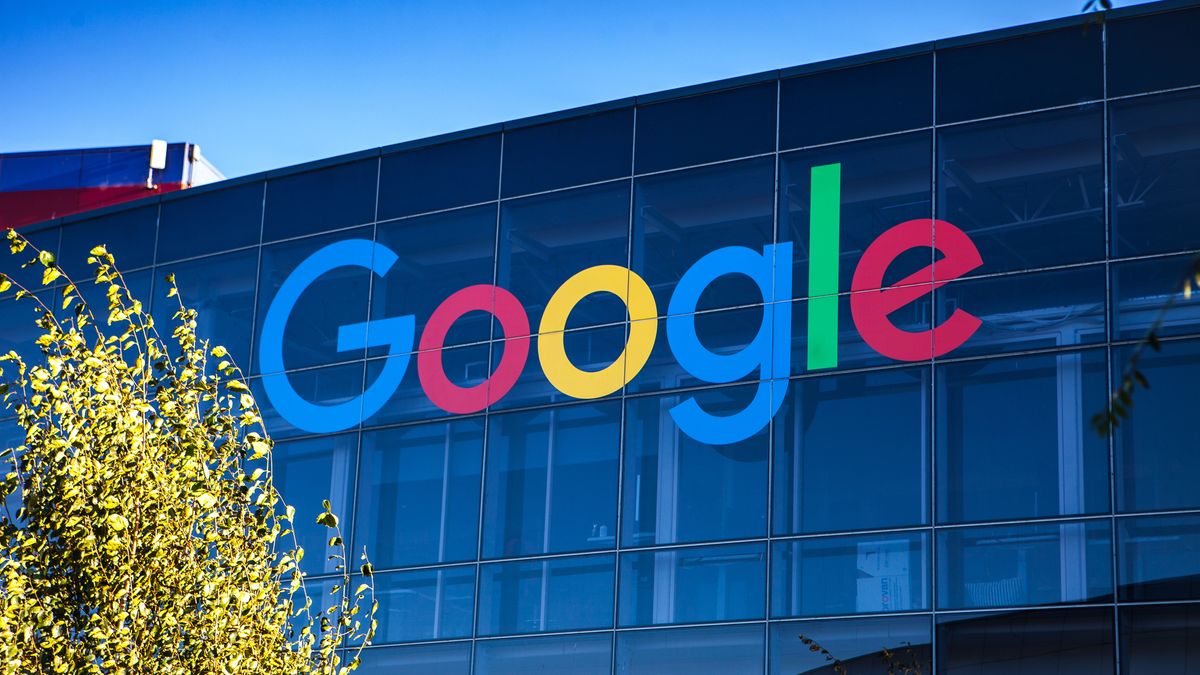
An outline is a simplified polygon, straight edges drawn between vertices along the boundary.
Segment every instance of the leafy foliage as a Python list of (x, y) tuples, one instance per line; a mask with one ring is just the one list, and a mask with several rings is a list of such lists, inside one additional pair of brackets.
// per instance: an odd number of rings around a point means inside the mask
[[(317, 521), (329, 527), (341, 576), (324, 611), (315, 609), (298, 564), (303, 555), (292, 530), (294, 510), (284, 505), (271, 475), (272, 443), (263, 430), (259, 409), (226, 349), (196, 339), (196, 312), (180, 304), (171, 338), (162, 338), (139, 300), (133, 297), (105, 246), (93, 248), (88, 259), (107, 304), (102, 312), (89, 305), (49, 252), (38, 251), (17, 233), (8, 232), (9, 250), (42, 274), (42, 285), (59, 284), (54, 290), (31, 291), (0, 274), (0, 292), (14, 291), (17, 300), (36, 303), (41, 359), (30, 365), (13, 351), (0, 357), (0, 365), (14, 381), (0, 386), (6, 404), (24, 431), (24, 443), (2, 453), (8, 468), (2, 484), (5, 505), (0, 528), (0, 674), (56, 673), (343, 674), (356, 668), (361, 645), (347, 657), (338, 651), (348, 640), (367, 645), (376, 630), (373, 584), (367, 583), (351, 593), (342, 537), (328, 503)], [(168, 297), (179, 297), (170, 276)], [(362, 574), (371, 576), (364, 552)]]

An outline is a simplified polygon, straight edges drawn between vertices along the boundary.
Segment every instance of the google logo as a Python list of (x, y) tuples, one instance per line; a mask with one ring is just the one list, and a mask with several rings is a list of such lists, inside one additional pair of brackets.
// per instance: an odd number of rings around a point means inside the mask
[[(721, 247), (701, 257), (682, 275), (670, 298), (665, 321), (666, 339), (679, 366), (698, 379), (712, 383), (731, 383), (758, 371), (759, 383), (752, 401), (734, 415), (714, 416), (689, 397), (669, 410), (681, 432), (712, 446), (738, 442), (760, 431), (779, 410), (789, 383), (793, 244), (789, 242), (764, 246), (761, 251), (739, 246)], [(537, 357), (549, 384), (573, 399), (596, 399), (618, 391), (643, 369), (659, 336), (659, 308), (648, 284), (634, 271), (617, 265), (598, 265), (578, 271), (551, 294), (537, 330)], [(865, 342), (882, 355), (901, 361), (919, 361), (949, 353), (966, 342), (982, 324), (978, 318), (960, 308), (931, 329), (916, 332), (899, 329), (888, 316), (983, 263), (977, 248), (964, 231), (942, 220), (920, 219), (903, 222), (885, 231), (865, 249), (852, 277), (850, 303), (853, 323)], [(528, 314), (518, 298), (505, 288), (481, 283), (452, 293), (431, 314), (417, 344), (416, 365), (423, 392), (436, 406), (454, 415), (480, 412), (510, 392), (529, 359), (531, 335)], [(411, 363), (415, 336), (415, 316), (407, 315), (339, 326), (337, 340), (339, 352), (386, 346), (390, 355), (376, 380), (357, 398), (332, 405), (316, 404), (301, 397), (283, 375), (263, 377), (264, 389), (278, 413), (297, 428), (318, 434), (348, 429), (382, 409), (399, 386)], [(807, 368), (814, 371), (837, 366), (840, 173), (839, 163), (812, 167), (811, 181)], [(260, 371), (270, 373), (283, 372), (284, 328), (300, 296), (326, 272), (349, 266), (364, 268), (383, 278), (399, 258), (388, 246), (364, 239), (348, 239), (324, 246), (299, 264), (284, 281), (265, 315), (259, 345)], [(718, 278), (739, 274), (754, 282), (765, 305), (763, 320), (753, 340), (738, 352), (720, 355), (703, 346), (697, 334), (694, 313), (702, 293)], [(596, 372), (575, 367), (565, 351), (563, 331), (576, 304), (596, 293), (610, 293), (625, 302), (630, 326), (624, 350), (612, 363)], [(463, 316), (475, 311), (493, 314), (507, 340), (499, 362), (485, 382), (464, 388), (451, 382), (443, 369), (441, 351), (450, 328)], [(888, 268), (902, 253), (917, 248), (933, 249), (941, 255), (936, 262), (886, 287), (883, 283)]]

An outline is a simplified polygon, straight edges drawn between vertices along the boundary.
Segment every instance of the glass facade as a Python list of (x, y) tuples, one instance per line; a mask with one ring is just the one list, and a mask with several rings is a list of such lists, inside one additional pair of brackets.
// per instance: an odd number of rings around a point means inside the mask
[[(1194, 672), (1200, 647), (1200, 466), (1192, 391), (1200, 376), (1200, 301), (1177, 296), (1162, 325), (1163, 345), (1140, 362), (1152, 389), (1139, 391), (1134, 416), (1107, 439), (1090, 428), (1131, 353), (1200, 248), (1200, 71), (1167, 60), (1164, 43), (1195, 50), (1184, 27), (1200, 25), (1198, 8), (1155, 14), (1143, 8), (1092, 26), (1042, 27), (658, 96), (250, 177), (28, 230), (74, 269), (92, 244), (106, 243), (162, 321), (170, 320), (161, 278), (175, 272), (183, 300), (200, 310), (200, 333), (224, 344), (247, 371), (277, 445), (276, 478), (296, 510), (313, 580), (331, 578), (315, 513), (330, 498), (356, 551), (365, 547), (376, 566), (381, 628), (362, 673), (832, 673), (804, 640), (816, 641), (859, 673), (889, 672), (885, 657), (943, 674)], [(1, 302), (4, 349), (33, 350), (25, 309)], [(605, 281), (593, 291), (576, 276), (599, 265)]]

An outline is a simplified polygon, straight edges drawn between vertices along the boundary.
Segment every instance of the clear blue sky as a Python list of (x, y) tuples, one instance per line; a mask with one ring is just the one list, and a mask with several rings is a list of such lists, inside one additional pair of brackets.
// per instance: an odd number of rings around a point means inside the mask
[(154, 138), (201, 143), (204, 153), (230, 177), (329, 156), (500, 121), (733, 76), (1077, 13), (1084, 0), (855, 0), (554, 2), (442, 0), (347, 2), (274, 1), (154, 2), (48, 2), (0, 0), (0, 151), (139, 144)]

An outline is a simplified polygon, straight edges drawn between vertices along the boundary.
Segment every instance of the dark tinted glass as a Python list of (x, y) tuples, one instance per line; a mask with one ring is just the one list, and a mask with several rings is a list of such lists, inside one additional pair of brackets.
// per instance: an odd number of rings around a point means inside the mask
[(470, 674), (471, 650), (471, 641), (459, 642), (459, 643), (396, 647), (371, 649), (362, 657), (362, 663), (355, 672), (360, 675), (393, 675), (398, 672), (407, 675), (466, 675)]
[(972, 273), (988, 273), (1102, 259), (1105, 248), (1103, 163), (1103, 118), (1099, 105), (1087, 109), (1059, 111), (948, 128), (939, 132), (939, 176), (938, 217), (968, 233), (978, 249), (984, 264)]
[(682, 395), (645, 397), (626, 401), (624, 481), (623, 542), (625, 546), (760, 537), (766, 533), (767, 458), (769, 439), (766, 428), (740, 443), (717, 446), (705, 445), (680, 432), (668, 410), (692, 396), (703, 410), (720, 417), (740, 412), (754, 396), (756, 385), (695, 391)]
[(1114, 255), (1123, 256), (1200, 249), (1200, 198), (1194, 189), (1200, 178), (1200, 93), (1193, 91), (1114, 102), (1111, 109), (1112, 210), (1113, 224), (1112, 242)]
[[(410, 314), (415, 316), (417, 337), (422, 334), (425, 325), (436, 308), (455, 292), (473, 285), (493, 283), (493, 266), (497, 214), (494, 204), (475, 208), (401, 220), (378, 225), (375, 239), (398, 255), (398, 261), (382, 279), (376, 278), (372, 290), (372, 319), (381, 319)], [(445, 338), (444, 345), (455, 345), (488, 340), (491, 336), (491, 316), (484, 312), (470, 312), (455, 322)]]
[(62, 229), (62, 239), (57, 262), (66, 274), (80, 284), (95, 279), (95, 267), (87, 263), (89, 252), (94, 246), (105, 245), (114, 258), (117, 268), (124, 272), (151, 265), (154, 260), (154, 242), (156, 234), (158, 215), (158, 204), (114, 213), (89, 220), (64, 225)]
[(274, 482), (286, 504), (295, 508), (294, 526), (297, 542), (306, 552), (299, 566), (308, 574), (337, 573), (337, 562), (328, 558), (341, 551), (329, 545), (331, 530), (316, 522), (317, 516), (323, 511), (322, 501), (329, 500), (331, 512), (338, 516), (343, 532), (352, 532), (351, 506), (353, 502), (354, 476), (358, 438), (357, 432), (304, 440), (277, 442), (272, 453), (272, 473)]
[[(1196, 452), (1194, 414), (1191, 393), (1200, 374), (1200, 342), (1190, 341), (1164, 342), (1161, 353), (1146, 349), (1137, 366), (1152, 387), (1135, 392), (1136, 411), (1115, 432), (1117, 508), (1122, 512), (1200, 507), (1200, 490), (1196, 489), (1194, 477), (1200, 473), (1200, 453)], [(1114, 378), (1120, 377), (1132, 353), (1132, 347), (1113, 351)]]
[(571, 406), (493, 416), (489, 419), (484, 518), (483, 556), (500, 557), (594, 549), (615, 548), (617, 469), (620, 439), (620, 402)]
[(614, 577), (614, 554), (489, 564), (480, 567), (479, 611), (477, 632), (479, 636), (578, 630), (612, 627), (613, 621)]
[(1194, 295), (1186, 297), (1182, 288), (1193, 262), (1193, 255), (1181, 255), (1112, 263), (1113, 339), (1141, 339), (1162, 315), (1162, 322), (1155, 331), (1158, 336), (1188, 335), (1200, 332), (1200, 299)]
[(859, 529), (879, 529), (929, 523), (927, 462), (929, 449), (928, 416), (929, 368), (912, 368), (793, 380), (787, 400), (775, 419), (773, 527), (775, 534), (804, 533)]
[(256, 401), (260, 407), (267, 432), (272, 438), (296, 437), (309, 431), (296, 425), (305, 423), (304, 419), (285, 419), (277, 412), (261, 384), (264, 378), (285, 378), (298, 395), (306, 401), (319, 405), (332, 406), (359, 396), (363, 390), (363, 365), (361, 361), (325, 367), (314, 368), (288, 373), (276, 373), (252, 379), (250, 383)]
[(776, 81), (638, 107), (637, 117), (636, 172), (643, 173), (770, 152), (775, 149), (776, 129)]
[(363, 433), (355, 523), (355, 539), (366, 547), (372, 563), (378, 569), (400, 566), (472, 560), (476, 558), (480, 482), (484, 427), (482, 418), (469, 418), (451, 422), (417, 425)]
[[(185, 307), (198, 311), (196, 330), (197, 338), (209, 340), (211, 346), (223, 345), (227, 349), (234, 363), (246, 369), (251, 361), (251, 340), (255, 285), (257, 279), (258, 250), (245, 251), (219, 255), (158, 267), (155, 271), (157, 288), (150, 306), (157, 326), (174, 328), (179, 322), (173, 318), (182, 302)], [(170, 285), (164, 279), (169, 274), (174, 274), (178, 292), (178, 297), (166, 297)]]
[[(472, 634), (476, 569), (474, 565), (403, 572), (381, 573), (373, 576), (374, 598), (380, 605), (375, 617), (379, 622), (379, 629), (372, 644), (382, 644), (468, 637)], [(360, 576), (351, 581), (356, 586), (364, 581)]]
[(633, 109), (627, 108), (543, 125), (510, 130), (505, 133), (503, 160), (503, 196), (507, 197), (605, 180), (630, 175), (633, 138)]
[(157, 259), (158, 263), (259, 244), (262, 224), (264, 189), (263, 182), (259, 181), (223, 190), (209, 191), (193, 197), (163, 201), (161, 207)]
[[(575, 367), (583, 371), (597, 371), (610, 366), (618, 359), (625, 348), (626, 327), (623, 323), (603, 327), (566, 331), (562, 336), (566, 356)], [(554, 387), (547, 378), (537, 351), (536, 339), (530, 346), (530, 352), (519, 377), (508, 393), (491, 406), (491, 410), (498, 410), (573, 401), (577, 400)], [(505, 350), (512, 347), (513, 341), (504, 340), (492, 343), (492, 364), (498, 368)], [(622, 392), (619, 388), (609, 396), (617, 396)]]
[(1185, 11), (1168, 12), (1109, 22), (1107, 26), (1107, 65), (1109, 76), (1109, 96), (1116, 96), (1200, 84), (1200, 73), (1192, 66), (1200, 61), (1200, 42), (1196, 39), (1200, 32), (1200, 10), (1192, 9)]
[[(369, 269), (356, 265), (344, 265), (324, 273), (303, 291), (287, 318), (283, 333), (282, 361), (287, 370), (362, 358), (365, 352), (361, 344), (344, 351), (338, 351), (339, 327), (367, 321), (369, 288), (373, 274)], [(261, 337), (263, 324), (278, 291), (285, 281), (304, 260), (331, 244), (352, 239), (371, 239), (371, 228), (361, 228), (352, 231), (264, 246), (261, 252), (257, 307), (256, 340)], [(254, 372), (261, 372), (262, 346), (254, 356)]]
[(262, 241), (270, 241), (368, 223), (374, 220), (379, 159), (372, 158), (313, 171), (270, 179), (267, 183)]
[[(637, 179), (635, 194), (631, 268), (643, 278), (654, 292), (659, 314), (667, 315), (671, 293), (680, 278), (699, 259), (717, 249), (728, 246), (745, 246), (758, 253), (774, 241), (773, 209), (775, 170), (772, 159), (765, 158)], [(764, 302), (762, 294), (751, 280), (743, 275), (731, 274), (719, 278), (701, 296), (697, 309), (703, 310)], [(778, 297), (790, 297), (790, 292), (779, 292)]]
[(621, 632), (617, 634), (616, 675), (693, 675), (700, 673), (756, 674), (762, 672), (764, 665), (764, 626), (760, 624)]
[[(938, 366), (938, 456), (937, 461), (939, 522), (998, 520), (1107, 512), (1109, 507), (1108, 459), (1107, 442), (1092, 429), (1089, 418), (1105, 408), (1108, 393), (1104, 350), (1030, 356)], [(1019, 400), (1019, 412), (1012, 406)]]
[[(763, 328), (764, 314), (770, 306), (759, 305), (742, 308), (704, 312), (694, 315), (694, 323), (698, 339), (704, 348), (716, 354), (729, 354), (739, 352), (750, 346)], [(711, 384), (690, 374), (679, 362), (667, 337), (667, 319), (659, 319), (657, 337), (645, 366), (633, 377), (628, 386), (629, 392), (642, 392), (659, 391)], [(760, 368), (749, 371), (737, 381), (769, 378), (775, 372), (772, 355)]]
[(930, 551), (928, 534), (924, 532), (811, 538), (789, 541), (775, 541), (772, 545), (771, 592), (771, 618), (923, 610), (929, 608)]
[(789, 78), (782, 81), (780, 93), (780, 149), (805, 146), (876, 135), (929, 126), (932, 122), (933, 98), (932, 94), (933, 80), (932, 55), (922, 55)]
[[(895, 343), (888, 337), (876, 337), (868, 344), (854, 316), (853, 304), (878, 293), (873, 291), (794, 301), (791, 313), (791, 346), (790, 366), (793, 374), (830, 369), (847, 369), (886, 365), (931, 359), (933, 344), (929, 333), (933, 312), (933, 284), (922, 284), (910, 287), (914, 300), (885, 315), (886, 321), (900, 331), (918, 335), (903, 352), (894, 351)], [(831, 320), (820, 305), (827, 303), (836, 304), (836, 320)]]
[(1110, 599), (1112, 595), (1111, 533), (1108, 519), (1054, 524), (1029, 524), (947, 529), (937, 533), (938, 606), (943, 609), (959, 609), (1091, 602)]
[[(398, 423), (447, 417), (453, 415), (435, 404), (426, 393), (422, 385), (418, 363), (418, 355), (412, 354), (392, 358), (408, 359), (407, 368), (399, 386), (380, 410), (362, 422), (370, 426), (380, 426)], [(454, 385), (465, 388), (479, 385), (488, 379), (490, 344), (484, 343), (444, 349), (439, 352), (429, 352), (440, 359), (441, 367), (447, 378)], [(390, 359), (371, 359), (366, 362), (366, 383), (368, 387), (377, 380)]]
[(939, 674), (1008, 675), (1015, 673), (1070, 675), (1111, 675), (1114, 671), (1113, 627), (1112, 611), (1108, 608), (1085, 608), (1002, 613), (941, 615), (936, 622)]
[[(780, 206), (779, 241), (793, 241), (793, 292), (795, 297), (806, 297), (815, 293), (810, 288), (810, 275), (832, 265), (838, 292), (848, 292), (859, 261), (864, 251), (884, 232), (905, 221), (931, 218), (932, 198), (930, 175), (932, 133), (922, 132), (780, 155)], [(889, 285), (927, 268), (932, 261), (932, 251), (926, 247), (916, 247), (903, 254), (889, 266), (883, 282)], [(833, 225), (838, 239), (838, 258), (813, 260), (809, 244), (820, 236), (821, 228)], [(831, 223), (813, 217), (826, 203), (834, 206), (838, 218)], [(821, 181), (822, 172), (836, 171), (837, 180), (831, 184)], [(932, 274), (927, 271), (921, 281), (932, 281)], [(829, 290), (817, 289), (816, 295), (828, 294)]]
[[(75, 312), (80, 311), (86, 315), (87, 311), (79, 308), (85, 304), (102, 329), (111, 333), (106, 324), (111, 312), (107, 295), (108, 283), (95, 284), (93, 278), (82, 282), (76, 287), (78, 299), (66, 308), (62, 308), (65, 286), (39, 292), (37, 296), (54, 309), (58, 319), (80, 316)], [(150, 269), (121, 274), (132, 300), (142, 302), (145, 307), (162, 301), (168, 290), (162, 275)], [(178, 322), (168, 312), (162, 319), (157, 312), (153, 312), (155, 327), (167, 344), (168, 352), (176, 353), (178, 341), (170, 337)], [(200, 337), (212, 337), (214, 320), (199, 316), (197, 320), (197, 331)], [(33, 299), (24, 299), (19, 302), (29, 308), (33, 306)], [(178, 298), (169, 298), (170, 302), (178, 309)], [(125, 306), (130, 304), (128, 298), (122, 295)], [(195, 287), (191, 287), (194, 302)], [(172, 341), (177, 346), (171, 349)], [(6, 296), (14, 292), (10, 290)]]
[[(604, 264), (625, 267), (628, 260), (629, 204), (629, 186), (627, 181), (505, 202), (502, 208), (497, 277), (497, 285), (511, 291), (528, 311), (531, 331), (538, 332), (543, 310), (553, 294), (565, 281), (586, 268)], [(568, 328), (624, 321), (627, 315), (622, 298), (606, 293), (594, 293), (576, 305), (567, 324)]]
[(382, 156), (381, 162), (378, 218), (382, 220), (494, 200), (498, 193), (500, 164), (500, 135), (495, 134)]
[(1123, 607), (1120, 612), (1121, 654), (1121, 672), (1127, 675), (1160, 675), (1164, 673), (1188, 673), (1195, 672), (1200, 645), (1200, 605), (1194, 604)]
[[(44, 311), (38, 300), (50, 307), (54, 307), (56, 298), (61, 297), (52, 291), (46, 291), (38, 295), (38, 299), (27, 297), (16, 299), (13, 295), (16, 290), (10, 289), (0, 301), (0, 356), (14, 350), (27, 365), (38, 364), (45, 364), (45, 357), (36, 341), (43, 331), (36, 323)], [(107, 315), (106, 305), (100, 305), (93, 310), (100, 315), (103, 326)], [(10, 367), (3, 369), (11, 376), (17, 372), (12, 363), (5, 362), (1, 364)], [(1, 414), (10, 415), (14, 412), (6, 409)]]
[[(803, 640), (808, 639), (835, 655), (854, 675), (887, 675), (889, 665), (908, 666), (915, 673), (929, 673), (932, 658), (930, 617), (897, 617), (775, 623), (770, 628), (770, 675), (832, 675), (832, 667), (824, 655), (814, 652)], [(884, 656), (885, 649), (892, 653), (891, 662)], [(905, 672), (894, 669), (892, 675)]]
[[(1097, 266), (954, 281), (935, 290), (938, 325), (961, 309), (983, 322), (967, 342), (954, 349), (952, 355), (956, 357), (1097, 343), (1105, 341), (1105, 267)], [(951, 344), (938, 344), (940, 334), (935, 333), (935, 352), (944, 353)]]
[(1095, 25), (1087, 29), (1074, 27), (985, 44), (939, 50), (937, 60), (937, 122), (945, 123), (1100, 99), (1103, 95), (1102, 46), (1102, 30)]
[[(42, 265), (36, 264), (23, 268), (23, 264), (37, 257), (39, 251), (48, 251), (60, 259), (60, 226), (23, 227), (20, 232), (30, 243), (20, 254), (11, 254), (7, 244), (0, 251), (0, 271), (13, 281), (15, 287), (5, 293), (3, 297), (9, 297), (16, 292), (18, 284), (32, 291), (40, 288), (44, 269)], [(81, 286), (90, 285), (95, 278), (95, 267), (86, 264), (86, 249), (84, 257), (74, 262), (76, 267), (82, 266), (82, 275), (77, 277), (68, 270), (68, 274)], [(124, 272), (125, 268), (123, 260), (117, 259)], [(72, 234), (82, 231), (72, 229)], [(53, 283), (62, 283), (61, 279)]]
[(765, 545), (757, 543), (623, 553), (620, 558), (619, 626), (636, 626), (760, 619), (764, 617), (766, 552)]
[(1200, 514), (1127, 518), (1118, 520), (1118, 559), (1121, 601), (1191, 600), (1200, 598)]
[(612, 647), (613, 638), (611, 633), (480, 641), (477, 643), (475, 671), (476, 675), (608, 675), (611, 669)]

